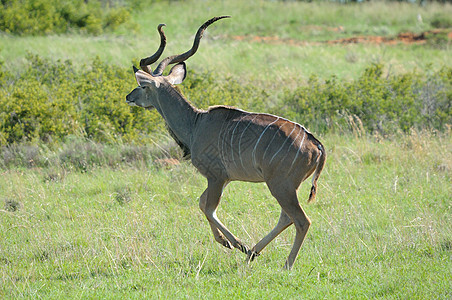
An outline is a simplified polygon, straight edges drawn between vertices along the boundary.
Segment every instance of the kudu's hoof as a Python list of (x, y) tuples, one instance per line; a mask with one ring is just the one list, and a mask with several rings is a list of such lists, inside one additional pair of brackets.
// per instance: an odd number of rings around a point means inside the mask
[(248, 255), (249, 251), (250, 251), (248, 247), (240, 243), (237, 248), (242, 252)]
[(259, 257), (259, 253), (256, 252), (252, 250), (249, 250), (247, 254), (247, 260), (246, 258), (247, 263), (249, 263), (253, 261), (258, 255)]
[(222, 244), (223, 246), (229, 249), (233, 249), (233, 248), (229, 241), (225, 240), (222, 242)]

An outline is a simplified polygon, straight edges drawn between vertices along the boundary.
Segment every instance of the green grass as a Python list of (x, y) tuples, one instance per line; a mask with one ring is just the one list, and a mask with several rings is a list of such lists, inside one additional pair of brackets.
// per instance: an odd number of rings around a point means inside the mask
[[(305, 83), (311, 74), (316, 74), (323, 79), (335, 75), (343, 79), (355, 79), (372, 63), (384, 63), (392, 74), (416, 70), (427, 72), (440, 69), (443, 65), (452, 66), (450, 50), (425, 46), (411, 45), (364, 45), (360, 44), (340, 45), (306, 45), (302, 46), (244, 42), (225, 39), (213, 40), (205, 39), (200, 48), (199, 53), (191, 58), (188, 63), (188, 70), (205, 70), (214, 72), (225, 78), (229, 76), (240, 78), (246, 83), (258, 82), (263, 86), (268, 86), (278, 92), (287, 87), (294, 87)], [(127, 38), (123, 36), (87, 37), (77, 35), (67, 36), (35, 37), (3, 37), (3, 41), (11, 46), (0, 50), (0, 56), (8, 69), (17, 68), (26, 64), (26, 53), (37, 54), (44, 58), (63, 61), (69, 59), (76, 65), (89, 64), (96, 55), (102, 60), (124, 67), (131, 67), (132, 63), (137, 64), (138, 59), (148, 55), (155, 49), (150, 45), (158, 45), (156, 33), (152, 33), (153, 39)], [(187, 34), (183, 42), (179, 41), (179, 47), (171, 53), (169, 49), (165, 54), (182, 52), (189, 48), (191, 43), (191, 35)]]
[[(233, 15), (231, 19), (221, 21), (209, 28), (198, 53), (188, 61), (188, 69), (213, 71), (224, 76), (240, 76), (244, 81), (259, 82), (270, 87), (293, 86), (304, 81), (313, 73), (325, 78), (333, 74), (346, 79), (355, 78), (372, 62), (381, 62), (391, 67), (391, 72), (403, 72), (407, 70), (419, 69), (427, 72), (445, 65), (452, 65), (449, 41), (439, 45), (355, 45), (323, 45), (309, 43), (360, 35), (373, 35), (394, 36), (403, 31), (419, 32), (432, 29), (431, 22), (439, 15), (452, 16), (452, 6), (430, 3), (425, 7), (404, 3), (373, 2), (360, 5), (344, 5), (329, 3), (318, 3), (255, 1), (247, 2), (239, 1), (213, 2), (184, 1), (154, 3), (133, 11), (133, 23), (119, 28), (115, 33), (98, 36), (90, 36), (75, 34), (23, 37), (0, 35), (0, 57), (8, 68), (20, 70), (25, 63), (26, 51), (45, 58), (70, 60), (79, 65), (87, 64), (95, 55), (114, 65), (128, 66), (153, 52), (159, 43), (156, 27), (159, 23), (167, 23), (165, 30), (168, 40), (166, 55), (183, 52), (190, 47), (194, 33), (205, 20), (217, 15)], [(248, 40), (236, 41), (233, 36), (262, 36), (277, 37), (306, 43), (297, 44), (285, 43), (253, 43)], [(423, 23), (417, 21), (418, 13), (423, 17)], [(340, 27), (341, 31), (333, 30)]]
[[(151, 164), (148, 168), (123, 163), (113, 167), (92, 167), (80, 172), (56, 163), (52, 168), (3, 169), (0, 183), (0, 297), (5, 298), (120, 298), (148, 298), (152, 297), (189, 298), (311, 298), (412, 298), (420, 299), (447, 298), (451, 297), (452, 243), (452, 230), (450, 201), (452, 190), (450, 186), (452, 163), (450, 134), (440, 135), (424, 132), (389, 139), (362, 136), (330, 135), (321, 138), (328, 150), (328, 161), (321, 178), (317, 203), (306, 205), (310, 184), (303, 184), (299, 192), (300, 201), (313, 223), (293, 270), (287, 273), (281, 269), (294, 237), (294, 228), (289, 228), (267, 247), (253, 263), (246, 265), (243, 254), (236, 250), (230, 251), (215, 242), (207, 222), (198, 207), (197, 200), (207, 183), (188, 162), (166, 169)], [(230, 229), (251, 247), (273, 227), (279, 214), (279, 207), (264, 185), (236, 182), (229, 185), (220, 204), (219, 216)]]

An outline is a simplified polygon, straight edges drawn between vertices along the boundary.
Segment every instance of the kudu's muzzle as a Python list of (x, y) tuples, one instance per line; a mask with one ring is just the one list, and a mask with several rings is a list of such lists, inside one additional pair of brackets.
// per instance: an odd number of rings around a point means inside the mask
[(131, 96), (130, 92), (126, 97), (126, 103), (130, 105), (131, 106), (136, 106), (135, 102), (132, 100), (130, 94)]

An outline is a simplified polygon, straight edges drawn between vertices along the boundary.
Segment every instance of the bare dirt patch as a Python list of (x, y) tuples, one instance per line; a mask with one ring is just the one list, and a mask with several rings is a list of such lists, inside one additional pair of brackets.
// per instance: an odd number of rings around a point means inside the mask
[[(229, 38), (239, 41), (255, 42), (260, 43), (293, 45), (297, 46), (310, 45), (335, 44), (384, 44), (393, 45), (402, 43), (405, 44), (423, 44), (427, 43), (428, 39), (434, 38), (441, 35), (446, 36), (449, 41), (452, 40), (452, 30), (448, 29), (447, 30), (441, 29), (437, 29), (418, 33), (409, 32), (399, 33), (396, 37), (380, 36), (359, 36), (316, 42), (305, 41), (286, 38), (281, 38), (277, 36), (230, 36)], [(341, 31), (341, 28), (335, 28), (335, 31)]]

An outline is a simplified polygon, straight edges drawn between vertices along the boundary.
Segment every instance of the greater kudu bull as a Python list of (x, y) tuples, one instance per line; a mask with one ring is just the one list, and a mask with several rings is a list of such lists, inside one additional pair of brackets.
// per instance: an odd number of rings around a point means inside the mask
[[(229, 248), (236, 247), (246, 254), (249, 261), (255, 258), (276, 236), (293, 223), (296, 228), (296, 237), (291, 251), (285, 263), (285, 268), (290, 269), (293, 265), (311, 222), (299, 204), (296, 191), (301, 183), (313, 173), (312, 185), (308, 201), (314, 200), (317, 186), (317, 182), (326, 159), (325, 149), (319, 141), (301, 125), (274, 115), (248, 112), (235, 108), (223, 106), (210, 107), (207, 111), (196, 109), (172, 85), (181, 83), (186, 75), (186, 66), (184, 61), (195, 53), (205, 29), (214, 22), (226, 16), (210, 19), (199, 28), (191, 49), (183, 54), (168, 57), (161, 61), (153, 73), (149, 65), (158, 60), (165, 47), (166, 39), (162, 29), (163, 23), (158, 26), (161, 39), (160, 47), (154, 55), (141, 60), (140, 65), (143, 70), (134, 69), (138, 86), (126, 98), (127, 104), (140, 106), (147, 109), (155, 108), (165, 120), (171, 134), (187, 155), (191, 155), (191, 161), (201, 174), (207, 178), (208, 184), (207, 188), (201, 196), (199, 204), (211, 226), (216, 241)], [(217, 217), (216, 212), (223, 190), (228, 183), (235, 180), (254, 182), (266, 182), (267, 186), (282, 208), (278, 222), (271, 232), (260, 241), (250, 250), (226, 228)], [(176, 64), (167, 76), (161, 75), (168, 64)]]

